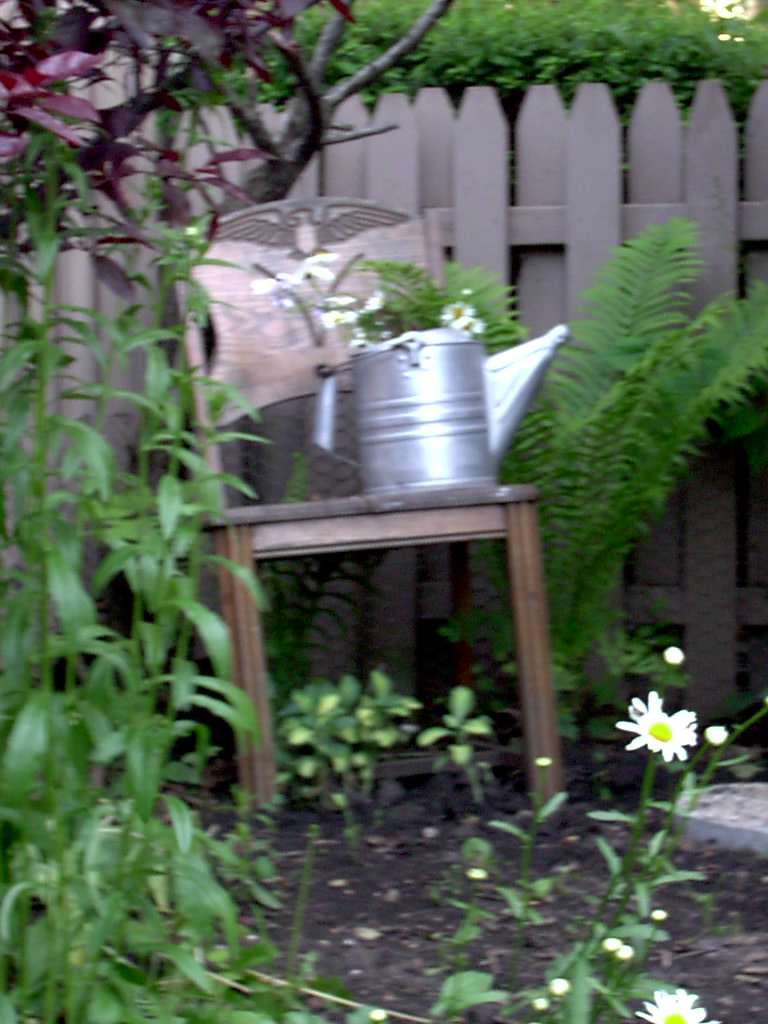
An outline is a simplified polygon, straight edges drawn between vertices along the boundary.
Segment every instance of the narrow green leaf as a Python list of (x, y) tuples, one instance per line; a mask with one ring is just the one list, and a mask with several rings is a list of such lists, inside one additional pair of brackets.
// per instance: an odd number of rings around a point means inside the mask
[(610, 822), (633, 823), (635, 818), (627, 813), (614, 810), (599, 810), (586, 813), (588, 817), (594, 820)]
[(49, 746), (49, 719), (50, 696), (42, 692), (36, 692), (31, 695), (19, 713), (11, 730), (3, 758), (3, 768), (0, 778), (0, 783), (8, 796), (13, 795), (15, 800), (24, 795), (32, 784), (36, 781), (43, 767)]
[(27, 881), (24, 881), (16, 883), (9, 888), (4, 897), (0, 906), (0, 938), (7, 943), (13, 938), (12, 923), (13, 912), (17, 901), (24, 893), (33, 891), (32, 883)]
[(178, 523), (183, 507), (183, 486), (176, 476), (166, 475), (161, 480), (158, 489), (158, 512), (162, 536), (167, 540), (171, 538)]
[(70, 562), (66, 552), (59, 547), (50, 552), (48, 563), (48, 586), (58, 616), (65, 631), (72, 633), (95, 622), (95, 609), (91, 598), (84, 588), (76, 566)]
[(180, 799), (171, 795), (165, 795), (164, 800), (169, 813), (179, 851), (183, 854), (188, 853), (191, 849), (194, 832), (194, 823), (189, 807)]
[(612, 877), (617, 877), (621, 871), (621, 860), (605, 838), (601, 836), (596, 836), (596, 843), (606, 862)]
[(558, 792), (551, 797), (542, 807), (537, 814), (540, 821), (544, 820), (556, 812), (567, 799), (567, 792)]
[(199, 602), (187, 599), (177, 602), (179, 609), (195, 626), (212, 661), (216, 674), (225, 679), (229, 677), (230, 667), (230, 637), (228, 629), (223, 619), (217, 614)]
[(10, 998), (5, 993), (0, 993), (0, 1024), (17, 1024), (17, 1017), (16, 1010)]
[(524, 830), (510, 822), (499, 820), (492, 820), (489, 826), (512, 835), (520, 839), (524, 839), (526, 837), (526, 833)]
[(571, 988), (566, 1000), (566, 1011), (565, 1018), (569, 1024), (590, 1024), (591, 1018), (591, 1012), (592, 994), (590, 984), (589, 960), (585, 958), (580, 958), (575, 963), (570, 978)]
[(180, 972), (200, 990), (205, 993), (210, 994), (214, 988), (214, 983), (210, 975), (189, 950), (182, 947), (174, 947), (166, 946), (163, 950), (166, 957), (173, 962)]
[(449, 731), (442, 727), (437, 726), (428, 728), (419, 733), (416, 738), (416, 742), (419, 747), (429, 746), (442, 739), (452, 735)]

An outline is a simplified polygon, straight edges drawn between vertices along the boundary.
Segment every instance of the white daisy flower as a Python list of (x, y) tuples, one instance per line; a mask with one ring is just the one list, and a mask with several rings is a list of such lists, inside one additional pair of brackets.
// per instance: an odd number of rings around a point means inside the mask
[(330, 329), (340, 326), (355, 324), (357, 320), (356, 312), (342, 309), (331, 309), (323, 311), (320, 315), (320, 318), (324, 327)]
[(694, 746), (696, 742), (696, 713), (684, 709), (670, 715), (663, 711), (662, 700), (656, 690), (649, 693), (647, 704), (638, 698), (633, 699), (629, 708), (630, 721), (617, 723), (617, 728), (638, 734), (625, 748), (629, 751), (646, 746), (652, 753), (661, 753), (665, 761), (670, 762), (675, 756), (683, 761), (688, 759), (687, 747)]
[(441, 313), (441, 323), (445, 326), (459, 330), (463, 328), (458, 325), (475, 318), (475, 310), (472, 305), (459, 301), (455, 301), (444, 307)]
[(326, 297), (325, 303), (328, 308), (339, 308), (348, 307), (355, 304), (357, 301), (354, 296), (346, 294), (331, 294)]
[(278, 286), (278, 282), (273, 278), (264, 278), (260, 279), (255, 279), (251, 284), (251, 289), (254, 295), (269, 295), (273, 293)]
[(377, 312), (383, 308), (384, 302), (384, 295), (382, 291), (377, 291), (367, 299), (363, 306), (363, 312), (370, 313)]
[(338, 254), (321, 251), (306, 258), (295, 275), (301, 280), (313, 279), (325, 281), (334, 281), (335, 275), (328, 265), (338, 260)]
[(636, 1015), (652, 1024), (721, 1024), (717, 1021), (705, 1021), (706, 1015), (706, 1009), (694, 1006), (698, 1000), (697, 996), (689, 993), (683, 989), (678, 989), (673, 993), (660, 990), (654, 993), (654, 1003), (644, 1002), (645, 1012), (637, 1011)]

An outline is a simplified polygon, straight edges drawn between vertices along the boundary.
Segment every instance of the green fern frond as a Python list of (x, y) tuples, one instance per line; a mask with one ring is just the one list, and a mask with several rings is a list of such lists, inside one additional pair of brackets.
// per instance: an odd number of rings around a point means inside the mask
[(672, 218), (663, 224), (651, 226), (636, 238), (613, 250), (611, 258), (596, 274), (593, 285), (584, 292), (586, 316), (573, 322), (570, 329), (575, 343), (564, 350), (550, 372), (551, 387), (557, 389), (558, 412), (566, 417), (590, 406), (605, 390), (609, 383), (628, 368), (656, 338), (685, 324), (688, 318), (684, 310), (691, 296), (685, 286), (695, 279), (702, 262), (693, 252), (698, 233), (693, 222), (680, 218)]
[[(539, 403), (527, 416), (504, 466), (504, 478), (535, 482), (541, 491), (542, 529), (548, 585), (553, 648), (560, 662), (577, 667), (615, 615), (609, 599), (627, 556), (659, 512), (698, 444), (707, 437), (707, 424), (726, 407), (731, 409), (751, 398), (756, 375), (768, 371), (768, 286), (756, 287), (746, 300), (718, 299), (691, 321), (679, 309), (685, 294), (679, 283), (692, 279), (698, 261), (680, 250), (680, 245), (695, 238), (693, 230), (678, 222), (650, 229), (617, 252), (599, 275), (600, 286), (591, 290), (595, 324), (580, 323), (579, 344), (568, 361), (556, 359)], [(648, 312), (648, 326), (640, 322), (642, 310)]]

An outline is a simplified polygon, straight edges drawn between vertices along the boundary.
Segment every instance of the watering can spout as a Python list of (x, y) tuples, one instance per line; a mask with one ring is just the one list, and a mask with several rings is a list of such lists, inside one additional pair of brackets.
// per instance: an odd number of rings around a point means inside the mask
[(513, 436), (542, 381), (547, 368), (558, 347), (570, 338), (568, 328), (564, 325), (559, 325), (540, 337), (489, 357), (485, 362), (484, 371), (489, 448), (492, 460), (496, 466), (511, 443)]

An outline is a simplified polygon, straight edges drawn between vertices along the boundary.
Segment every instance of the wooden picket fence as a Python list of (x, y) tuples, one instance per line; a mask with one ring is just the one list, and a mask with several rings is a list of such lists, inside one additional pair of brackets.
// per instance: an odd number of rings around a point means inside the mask
[[(605, 84), (582, 84), (567, 111), (555, 86), (533, 86), (509, 117), (491, 88), (467, 88), (457, 110), (444, 90), (427, 87), (414, 98), (384, 94), (371, 114), (356, 96), (337, 111), (337, 123), (376, 132), (324, 150), (298, 180), (294, 195), (340, 195), (366, 198), (407, 211), (438, 209), (450, 255), (467, 265), (484, 265), (515, 285), (522, 318), (533, 334), (579, 315), (580, 293), (614, 247), (649, 225), (681, 214), (697, 221), (704, 267), (693, 292), (697, 308), (723, 292), (743, 290), (752, 280), (768, 280), (768, 81), (756, 91), (743, 132), (735, 123), (720, 82), (701, 82), (690, 110), (681, 113), (667, 84), (650, 82), (640, 93), (628, 124), (621, 123)], [(670, 504), (666, 515), (632, 560), (620, 598), (633, 620), (665, 622), (679, 632), (694, 685), (691, 703), (704, 714), (714, 714), (737, 689), (763, 690), (768, 684), (768, 570), (767, 475), (750, 475), (737, 451), (721, 450), (699, 461)], [(400, 554), (374, 605), (365, 602), (357, 639), (364, 638), (368, 661), (382, 662), (400, 676), (413, 676), (418, 667), (413, 636), (448, 612), (446, 568), (432, 556)], [(341, 652), (325, 668), (331, 673), (351, 665)], [(219, 137), (234, 138), (232, 128), (221, 118), (213, 130)], [(240, 166), (230, 172), (241, 177), (248, 169)], [(188, 155), (192, 165), (203, 150)]]

